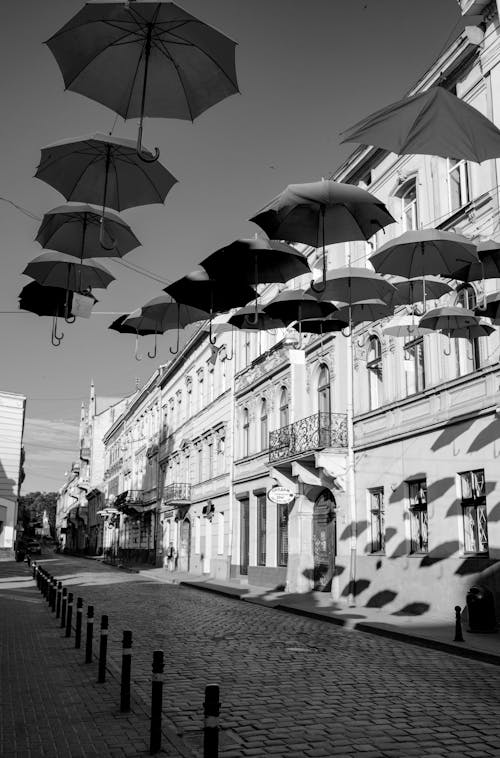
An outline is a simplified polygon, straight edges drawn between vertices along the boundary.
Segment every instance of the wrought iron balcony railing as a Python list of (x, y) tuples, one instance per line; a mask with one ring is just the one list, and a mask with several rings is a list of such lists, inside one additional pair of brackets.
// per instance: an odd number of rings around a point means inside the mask
[(183, 504), (191, 502), (191, 485), (187, 483), (175, 483), (164, 486), (163, 497), (165, 504)]
[(269, 463), (288, 458), (298, 457), (306, 453), (330, 447), (347, 448), (347, 416), (343, 413), (329, 413), (320, 412), (299, 420), (269, 433)]

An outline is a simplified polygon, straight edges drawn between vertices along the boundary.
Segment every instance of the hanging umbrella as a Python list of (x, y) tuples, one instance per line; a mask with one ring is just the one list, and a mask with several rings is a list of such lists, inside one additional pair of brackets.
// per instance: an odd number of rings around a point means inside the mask
[(297, 320), (299, 327), (299, 336), (301, 333), (301, 325), (303, 320), (313, 318), (324, 318), (337, 311), (337, 307), (332, 303), (326, 301), (322, 302), (318, 301), (315, 297), (305, 292), (301, 289), (295, 290), (284, 290), (280, 293), (268, 303), (263, 306), (264, 311), (273, 319), (280, 319), (286, 326)]
[(424, 280), (418, 278), (414, 278), (398, 281), (390, 281), (395, 290), (391, 297), (387, 302), (393, 307), (404, 305), (414, 305), (425, 300), (437, 300), (454, 289), (451, 286), (438, 277), (429, 277)]
[(400, 155), (413, 154), (433, 155), (460, 160), (461, 159), (479, 162), (492, 158), (500, 157), (500, 130), (475, 108), (469, 105), (441, 86), (434, 86), (423, 92), (400, 100), (370, 115), (342, 133), (342, 142), (351, 142), (378, 147)]
[(418, 325), (421, 327), (444, 332), (448, 335), (448, 350), (444, 350), (444, 355), (450, 355), (451, 350), (449, 333), (455, 330), (464, 329), (469, 327), (478, 325), (479, 320), (475, 315), (473, 311), (455, 306), (448, 306), (433, 309), (420, 318)]
[(185, 276), (164, 288), (166, 292), (178, 302), (198, 307), (207, 313), (209, 318), (209, 341), (214, 345), (211, 328), (213, 315), (226, 311), (232, 308), (246, 305), (249, 301), (256, 298), (256, 293), (254, 289), (245, 283), (241, 283), (237, 280), (229, 284), (225, 281), (211, 279), (204, 269), (198, 269)]
[[(257, 287), (259, 283), (285, 282), (310, 271), (306, 256), (289, 245), (278, 241), (255, 238), (257, 239), (239, 239), (213, 253), (201, 262), (201, 266), (205, 269), (212, 279), (225, 279), (232, 282), (236, 276), (239, 281), (245, 281)], [(247, 324), (249, 319), (253, 320), (256, 326), (259, 319), (256, 299), (254, 315), (248, 313)]]
[(281, 329), (285, 328), (285, 323), (280, 319), (271, 317), (266, 311), (263, 305), (257, 307), (257, 320), (255, 323), (255, 310), (254, 306), (247, 306), (239, 309), (229, 317), (228, 323), (233, 325), (243, 331), (261, 331), (266, 330)]
[[(324, 180), (319, 182), (289, 185), (281, 194), (276, 197), (259, 213), (250, 220), (257, 224), (272, 238), (304, 243), (323, 250), (323, 290), (326, 282), (326, 264), (325, 245), (354, 240), (367, 240), (375, 233), (387, 225), (395, 221), (382, 202), (366, 191), (353, 185)], [(315, 291), (320, 291), (314, 284)]]
[(496, 330), (487, 319), (479, 318), (478, 323), (473, 324), (465, 327), (461, 327), (449, 330), (443, 330), (443, 333), (451, 338), (473, 340), (481, 337), (488, 336)]
[(51, 144), (41, 150), (41, 160), (34, 177), (41, 179), (60, 192), (67, 201), (96, 204), (102, 207), (100, 243), (105, 249), (113, 249), (106, 245), (104, 238), (103, 220), (106, 206), (119, 211), (147, 204), (163, 203), (169, 191), (177, 181), (163, 165), (158, 162), (149, 165), (138, 158), (134, 141), (97, 133), (76, 140), (68, 139)]
[(147, 353), (152, 358), (156, 357), (156, 334), (161, 334), (168, 330), (177, 329), (177, 346), (175, 351), (169, 348), (172, 354), (177, 353), (179, 348), (179, 338), (180, 330), (190, 324), (209, 318), (209, 314), (196, 307), (176, 302), (161, 294), (130, 314), (123, 322), (125, 326), (130, 326), (137, 329), (155, 329), (155, 339), (154, 354)]
[(393, 309), (383, 300), (376, 298), (374, 299), (368, 299), (340, 307), (335, 315), (339, 319), (349, 322), (353, 325), (369, 321), (376, 321), (387, 317), (393, 315)]
[(34, 279), (40, 284), (62, 288), (73, 291), (82, 291), (91, 288), (106, 288), (115, 278), (98, 260), (88, 259), (83, 263), (78, 262), (73, 256), (58, 252), (45, 252), (33, 259), (26, 267), (22, 273)]
[(477, 307), (474, 309), (474, 313), (478, 316), (486, 316), (492, 320), (493, 324), (500, 325), (500, 291), (496, 291), (487, 295), (486, 300), (485, 308)]
[[(380, 275), (366, 268), (347, 266), (329, 270), (326, 275), (325, 288), (316, 297), (321, 301), (330, 300), (348, 304), (375, 298), (384, 300), (392, 297), (394, 286)], [(312, 294), (315, 290), (311, 287), (307, 294)]]
[[(88, 204), (66, 204), (50, 210), (45, 214), (35, 239), (44, 248), (48, 248), (80, 258), (81, 263), (84, 258), (105, 257), (122, 257), (141, 244), (128, 225), (118, 214), (108, 210), (102, 211)], [(105, 249), (100, 245), (101, 223), (102, 216), (105, 221), (106, 231), (110, 238), (110, 243), (114, 243), (112, 250)]]
[(332, 333), (341, 331), (348, 325), (347, 321), (343, 320), (338, 317), (338, 311), (332, 315), (322, 319), (305, 319), (301, 322), (297, 322), (291, 325), (292, 328), (303, 333), (322, 334)]
[(389, 324), (382, 329), (384, 335), (407, 339), (408, 338), (414, 339), (432, 332), (432, 329), (419, 327), (416, 323), (414, 315), (401, 315), (391, 320)]
[(485, 279), (500, 279), (500, 244), (492, 240), (477, 242), (477, 255), (480, 261), (471, 263), (453, 273), (453, 278), (465, 282), (482, 281), (483, 299), (483, 306), (479, 306), (483, 311), (486, 307), (486, 302)]
[[(151, 157), (142, 155), (143, 116), (164, 117), (192, 120), (215, 104), (238, 91), (235, 66), (235, 42), (170, 2), (130, 2), (88, 3), (46, 43), (53, 54), (61, 70), (66, 88), (84, 95), (110, 108), (126, 119), (139, 117), (137, 154), (149, 162)], [(156, 147), (154, 161), (160, 153)]]
[(24, 287), (19, 294), (19, 308), (34, 313), (39, 316), (52, 316), (52, 321), (51, 342), (53, 346), (58, 346), (64, 337), (64, 333), (57, 334), (57, 317), (64, 317), (67, 313), (67, 309), (71, 310), (72, 298), (72, 293), (69, 293), (68, 302), (66, 289), (57, 287), (43, 286), (34, 280)]
[[(140, 329), (124, 323), (127, 318), (129, 318), (130, 314), (123, 314), (112, 322), (112, 324), (107, 328), (123, 334), (135, 334), (136, 338), (134, 355), (137, 360), (141, 360), (143, 357), (138, 355), (138, 340), (139, 336), (152, 335), (153, 333), (156, 337), (157, 331), (153, 328), (146, 328)], [(156, 353), (156, 343), (155, 345), (155, 355)]]

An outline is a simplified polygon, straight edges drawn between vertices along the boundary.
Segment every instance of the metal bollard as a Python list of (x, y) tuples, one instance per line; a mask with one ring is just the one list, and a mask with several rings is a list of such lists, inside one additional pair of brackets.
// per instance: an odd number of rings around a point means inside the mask
[(101, 615), (100, 638), (99, 654), (98, 669), (98, 676), (97, 683), (104, 683), (106, 678), (106, 662), (107, 654), (108, 632), (108, 615)]
[(161, 730), (162, 711), (163, 689), (164, 656), (163, 651), (153, 651), (152, 678), (151, 716), (150, 725), (150, 756), (161, 750), (161, 739), (162, 735)]
[(57, 584), (57, 589), (56, 610), (56, 619), (60, 619), (61, 607), (62, 585), (63, 584), (60, 580)]
[(69, 593), (67, 603), (66, 622), (65, 637), (71, 637), (72, 620), (73, 604), (73, 593)]
[(32, 565), (32, 575), (34, 581), (36, 578), (37, 566), (36, 562), (33, 562)]
[(80, 596), (78, 599), (77, 597), (76, 614), (75, 642), (75, 648), (79, 649), (81, 646), (81, 634), (82, 624), (83, 604), (83, 600)]
[(46, 571), (42, 569), (41, 580), (41, 591), (42, 597), (46, 597)]
[(131, 677), (132, 633), (131, 631), (123, 631), (122, 648), (122, 661), (121, 676), (120, 699), (120, 712), (128, 712), (130, 709), (130, 681)]
[(213, 684), (205, 686), (204, 717), (204, 731), (203, 758), (218, 758), (219, 750), (219, 716), (220, 712), (219, 689), (218, 685)]
[(52, 581), (51, 594), (51, 611), (55, 613), (56, 605), (57, 583), (57, 579), (54, 577)]
[(90, 664), (92, 661), (92, 651), (93, 633), (94, 611), (94, 606), (88, 606), (87, 613), (86, 643), (85, 652), (85, 663)]
[(45, 599), (46, 599), (48, 605), (50, 605), (51, 593), (52, 576), (51, 574), (47, 574), (46, 583)]
[(454, 641), (460, 642), (464, 642), (462, 631), (461, 620), (461, 608), (457, 605), (454, 610), (455, 610), (455, 634)]
[(65, 629), (66, 621), (67, 599), (67, 589), (63, 588), (62, 593), (61, 612), (61, 616), (60, 627)]

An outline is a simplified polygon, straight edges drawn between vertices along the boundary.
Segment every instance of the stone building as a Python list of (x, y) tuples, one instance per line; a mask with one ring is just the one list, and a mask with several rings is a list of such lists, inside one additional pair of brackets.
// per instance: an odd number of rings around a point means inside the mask
[(0, 391), (0, 553), (11, 553), (16, 539), (16, 527), (18, 519), (18, 506), (20, 487), (24, 477), (23, 463), (24, 459), (23, 436), (26, 401), (26, 397), (10, 392)]

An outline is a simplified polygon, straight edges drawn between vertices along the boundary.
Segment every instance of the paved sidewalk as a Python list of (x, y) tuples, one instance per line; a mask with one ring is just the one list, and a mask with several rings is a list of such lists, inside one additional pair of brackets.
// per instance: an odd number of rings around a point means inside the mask
[(409, 643), (428, 647), (500, 666), (500, 631), (489, 634), (469, 633), (466, 618), (462, 622), (463, 642), (455, 642), (455, 621), (453, 608), (448, 621), (436, 615), (426, 614), (422, 616), (400, 615), (380, 609), (361, 606), (352, 608), (334, 601), (329, 593), (313, 592), (302, 594), (290, 594), (282, 591), (242, 584), (238, 582), (215, 580), (209, 577), (194, 578), (192, 574), (180, 572), (169, 572), (165, 569), (140, 568), (139, 573), (157, 581), (169, 583), (178, 583), (244, 601), (274, 607), (286, 612), (319, 619), (353, 630), (376, 634)]
[[(4, 758), (112, 758), (123, 758), (149, 755), (149, 719), (148, 704), (136, 698), (132, 700), (130, 714), (119, 713), (119, 672), (108, 669), (106, 683), (97, 685), (97, 664), (84, 664), (84, 651), (74, 649), (74, 638), (66, 639), (59, 623), (38, 590), (25, 564), (3, 562), (0, 583), (0, 660), (1, 682), (0, 707), (0, 755)], [(192, 751), (181, 743), (178, 737), (163, 730), (163, 754), (176, 758), (194, 755)]]

